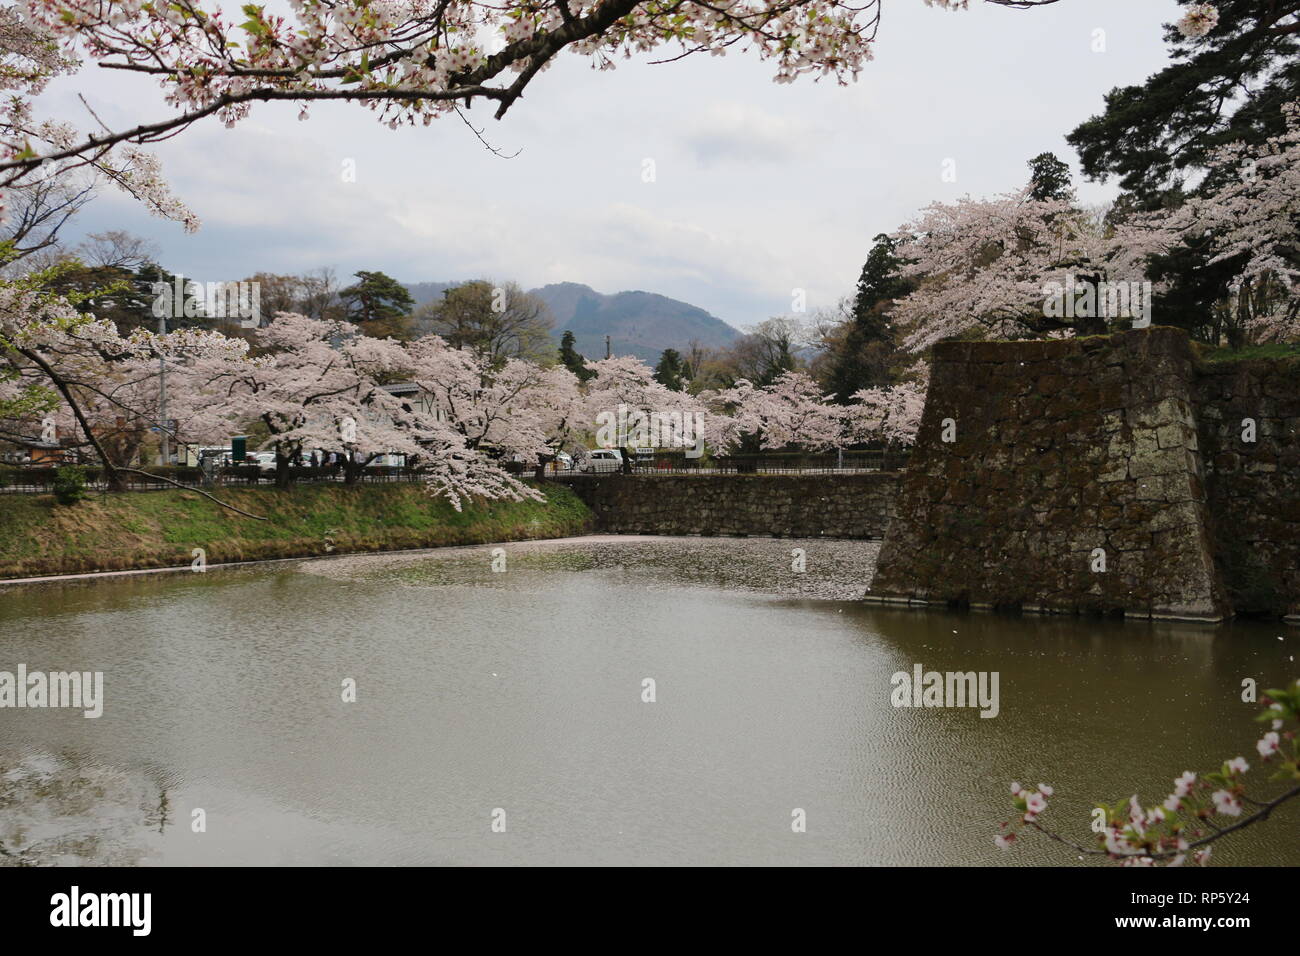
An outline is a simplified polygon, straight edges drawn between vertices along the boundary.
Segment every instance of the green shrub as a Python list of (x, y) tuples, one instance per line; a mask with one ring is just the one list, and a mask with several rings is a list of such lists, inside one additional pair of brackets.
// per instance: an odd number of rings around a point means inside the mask
[(57, 469), (53, 485), (53, 491), (57, 501), (61, 504), (70, 505), (86, 498), (87, 475), (84, 466), (62, 466)]

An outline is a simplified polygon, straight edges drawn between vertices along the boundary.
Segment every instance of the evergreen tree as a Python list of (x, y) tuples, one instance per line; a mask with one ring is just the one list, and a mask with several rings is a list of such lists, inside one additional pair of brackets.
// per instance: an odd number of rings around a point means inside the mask
[[(51, 288), (64, 295), (89, 295), (80, 302), (80, 308), (98, 318), (112, 321), (123, 335), (136, 330), (157, 331), (159, 318), (155, 311), (158, 295), (155, 289), (161, 285), (167, 289), (165, 311), (168, 331), (186, 328), (219, 328), (229, 334), (239, 327), (237, 318), (228, 323), (217, 322), (206, 314), (203, 297), (199, 289), (188, 304), (193, 315), (185, 316), (186, 299), (184, 291), (179, 299), (175, 296), (178, 277), (151, 261), (134, 268), (112, 265), (96, 265), (72, 264), (51, 282)], [(180, 277), (180, 289), (188, 291), (188, 279)]]
[[(1166, 41), (1170, 46), (1171, 64), (1138, 86), (1116, 87), (1105, 96), (1105, 111), (1079, 125), (1066, 139), (1078, 152), (1084, 173), (1095, 181), (1118, 175), (1122, 189), (1135, 195), (1146, 209), (1160, 205), (1164, 192), (1177, 188), (1188, 173), (1205, 167), (1208, 153), (1215, 147), (1236, 140), (1258, 143), (1284, 130), (1281, 106), (1300, 97), (1300, 34), (1281, 22), (1300, 12), (1300, 3), (1251, 0), (1218, 0), (1219, 23), (1207, 36), (1188, 38), (1171, 25), (1166, 27)], [(1193, 7), (1197, 0), (1177, 0), (1182, 7)]]
[(415, 303), (404, 285), (382, 272), (365, 270), (354, 273), (359, 282), (340, 291), (339, 296), (346, 308), (346, 319), (359, 326), (365, 334), (376, 337), (408, 338), (410, 331), (410, 315)]
[(559, 362), (577, 377), (580, 382), (586, 382), (595, 374), (585, 366), (585, 357), (576, 351), (574, 334), (571, 330), (567, 330), (562, 334), (559, 350)]
[(828, 389), (843, 402), (859, 389), (889, 384), (889, 371), (895, 342), (887, 314), (889, 303), (913, 291), (914, 283), (898, 274), (903, 262), (895, 253), (896, 241), (883, 232), (874, 237), (874, 244), (862, 269), (857, 286), (850, 326), (840, 343), (827, 380)]
[(1050, 152), (1042, 152), (1027, 163), (1031, 170), (1030, 197), (1036, 201), (1053, 200), (1072, 200), (1075, 195), (1069, 166)]
[(663, 351), (654, 371), (654, 377), (656, 381), (673, 391), (683, 391), (687, 377), (685, 368), (681, 355), (675, 350), (670, 348)]

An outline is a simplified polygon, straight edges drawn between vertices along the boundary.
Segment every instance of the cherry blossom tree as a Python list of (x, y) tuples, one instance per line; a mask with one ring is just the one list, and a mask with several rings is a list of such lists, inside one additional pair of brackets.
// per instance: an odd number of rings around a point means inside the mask
[(1035, 790), (1013, 781), (1011, 791), (1016, 818), (1003, 824), (993, 843), (1001, 849), (1011, 850), (1024, 830), (1037, 832), (1086, 856), (1104, 856), (1124, 866), (1181, 865), (1188, 861), (1203, 865), (1208, 862), (1215, 842), (1267, 819), (1280, 806), (1300, 796), (1300, 746), (1297, 742), (1296, 724), (1300, 714), (1300, 679), (1289, 688), (1269, 690), (1263, 699), (1268, 708), (1256, 718), (1269, 728), (1256, 743), (1257, 758), (1275, 769), (1271, 779), (1282, 782), (1282, 789), (1269, 796), (1248, 792), (1246, 778), (1251, 763), (1240, 756), (1224, 761), (1218, 770), (1199, 775), (1188, 770), (1175, 779), (1172, 792), (1158, 806), (1144, 807), (1136, 794), (1112, 806), (1097, 806), (1093, 819), (1097, 846), (1090, 848), (1047, 828), (1040, 820), (1054, 792), (1051, 786), (1040, 783)]
[(410, 369), (409, 357), (397, 342), (363, 336), (343, 321), (314, 319), (291, 313), (281, 313), (253, 336), (263, 354), (254, 360), (237, 364), (198, 363), (188, 370), (185, 389), (193, 394), (210, 396), (232, 430), (251, 420), (260, 420), (269, 434), (264, 446), (275, 451), (277, 484), (288, 485), (292, 474), (289, 466), (314, 449), (338, 454), (343, 462), (345, 481), (354, 483), (373, 459), (386, 453), (420, 455), (420, 424), (381, 383), (386, 376), (400, 376)]
[(491, 453), (501, 459), (543, 464), (571, 440), (572, 429), (583, 413), (576, 375), (562, 366), (544, 367), (518, 358), (497, 362), (489, 355), (471, 348), (452, 348), (441, 337), (430, 334), (409, 345), (408, 354), (413, 370), (412, 379), (441, 418), (463, 437), (465, 448), (477, 454)]
[[(64, 437), (63, 447), (86, 449), (103, 465), (110, 487), (120, 487), (126, 474), (139, 471), (131, 466), (147, 431), (171, 427), (159, 419), (159, 361), (179, 367), (195, 362), (225, 363), (242, 361), (248, 344), (210, 331), (190, 329), (162, 335), (138, 330), (124, 337), (110, 321), (93, 319), (78, 312), (66, 299), (43, 290), (44, 277), (35, 276), (0, 284), (0, 438), (30, 448), (47, 446), (53, 437)], [(175, 405), (181, 417), (186, 417), (184, 400)]]
[(845, 407), (845, 425), (849, 441), (855, 443), (878, 441), (889, 447), (911, 447), (915, 442), (924, 408), (929, 378), (929, 365), (919, 361), (911, 371), (913, 379), (896, 385), (863, 389), (855, 393), (850, 404)]
[(610, 358), (587, 362), (585, 367), (593, 373), (586, 386), (583, 414), (587, 427), (596, 434), (597, 443), (618, 446), (622, 450), (625, 470), (630, 470), (633, 458), (631, 446), (646, 442), (653, 446), (692, 447), (701, 439), (717, 442), (717, 436), (708, 436), (708, 416), (704, 412), (707, 398), (669, 389), (655, 379), (654, 369), (634, 356), (615, 356)]
[(1161, 245), (1149, 229), (1118, 228), (1079, 208), (1069, 199), (1034, 199), (1029, 187), (987, 200), (964, 197), (953, 203), (934, 203), (897, 233), (897, 256), (905, 262), (900, 273), (919, 282), (917, 289), (897, 302), (892, 321), (902, 330), (904, 347), (918, 352), (945, 338), (976, 332), (995, 338), (1018, 338), (1106, 331), (1106, 317), (1099, 305), (1071, 316), (1066, 309), (1053, 309), (1050, 290), (1145, 281), (1145, 259)]
[[(516, 360), (492, 370), (473, 352), (451, 349), (435, 335), (410, 344), (367, 336), (346, 322), (281, 313), (253, 336), (261, 354), (243, 363), (197, 362), (187, 369), (186, 389), (200, 405), (206, 396), (214, 415), (230, 430), (254, 419), (263, 423), (269, 435), (263, 446), (275, 450), (277, 483), (287, 485), (292, 477), (289, 465), (310, 451), (332, 452), (341, 458), (346, 482), (355, 483), (378, 456), (397, 453), (424, 475), (431, 489), (459, 509), (472, 498), (541, 499), (541, 493), (505, 472), (501, 458), (512, 453), (539, 455), (549, 451), (548, 439), (576, 397), (576, 386), (568, 370), (545, 369)], [(414, 383), (428, 400), (419, 402), (384, 386), (399, 381)]]
[(741, 380), (732, 388), (718, 393), (714, 404), (731, 412), (720, 430), (723, 438), (737, 443), (744, 435), (756, 436), (759, 446), (764, 449), (796, 448), (809, 451), (822, 451), (846, 445), (845, 411), (824, 394), (815, 381), (802, 372), (786, 371), (769, 386), (757, 387), (747, 380)]
[[(1097, 295), (1090, 309), (1070, 315), (1052, 307), (1050, 290), (1152, 282), (1153, 260), (1183, 247), (1208, 265), (1228, 264), (1233, 273), (1222, 293), (1225, 311), (1232, 313), (1230, 341), (1290, 341), (1300, 337), (1300, 263), (1295, 238), (1300, 225), (1300, 102), (1285, 105), (1285, 132), (1257, 146), (1237, 141), (1212, 151), (1203, 185), (1178, 205), (1150, 213), (1131, 214), (1119, 222), (1075, 208), (1069, 200), (1034, 200), (1027, 189), (982, 201), (966, 197), (954, 203), (935, 203), (898, 233), (898, 255), (906, 261), (902, 274), (919, 281), (917, 289), (899, 301), (892, 316), (907, 348), (920, 351), (944, 338), (975, 333), (1001, 338), (1105, 332), (1115, 316), (1108, 315)], [(1154, 281), (1145, 294), (1162, 286)]]
[(1235, 272), (1225, 295), (1230, 301), (1243, 341), (1290, 341), (1300, 337), (1300, 251), (1296, 239), (1300, 226), (1300, 101), (1285, 104), (1285, 132), (1257, 146), (1235, 141), (1212, 153), (1204, 189), (1177, 208), (1138, 218), (1133, 230), (1146, 236), (1148, 244), (1164, 252), (1182, 243), (1206, 256), (1209, 264), (1230, 263)]

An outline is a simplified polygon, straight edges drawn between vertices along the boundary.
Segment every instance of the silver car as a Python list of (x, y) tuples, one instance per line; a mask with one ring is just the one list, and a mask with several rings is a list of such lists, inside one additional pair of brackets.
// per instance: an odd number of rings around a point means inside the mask
[(590, 451), (585, 459), (578, 464), (577, 471), (584, 473), (613, 473), (621, 471), (623, 467), (623, 459), (622, 452), (617, 449), (595, 449)]

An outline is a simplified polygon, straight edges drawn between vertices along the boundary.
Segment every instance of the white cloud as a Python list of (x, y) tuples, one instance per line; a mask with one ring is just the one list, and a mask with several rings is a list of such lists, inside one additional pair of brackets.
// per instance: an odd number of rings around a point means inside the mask
[[(571, 279), (605, 291), (638, 288), (686, 299), (740, 326), (787, 309), (792, 287), (806, 288), (813, 309), (851, 291), (874, 234), (895, 229), (929, 201), (1004, 191), (1024, 183), (1028, 158), (1046, 149), (1072, 159), (1063, 136), (1102, 106), (1102, 95), (1115, 85), (1139, 82), (1165, 63), (1159, 23), (1175, 18), (1174, 1), (1091, 0), (1024, 11), (975, 4), (967, 13), (944, 13), (913, 1), (890, 4), (874, 60), (853, 87), (805, 81), (775, 86), (770, 66), (742, 53), (657, 66), (633, 61), (603, 73), (572, 57), (539, 76), (525, 97), (500, 124), (481, 106), (469, 114), (491, 142), (521, 155), (509, 161), (493, 156), (452, 116), (428, 128), (389, 131), (368, 110), (340, 103), (313, 107), (310, 122), (298, 123), (296, 108), (265, 104), (235, 130), (204, 124), (157, 147), (172, 182), (206, 223), (197, 237), (154, 220), (122, 198), (106, 198), (83, 215), (82, 233), (115, 226), (147, 235), (163, 248), (165, 265), (203, 279), (334, 266), (341, 274), (375, 268), (409, 281), (494, 276), (533, 285)], [(159, 97), (121, 76), (87, 74), (61, 83), (54, 92), (64, 116), (78, 115), (78, 89), (113, 126), (158, 117)], [(957, 162), (958, 182), (943, 183), (940, 164), (949, 156)], [(1111, 194), (1109, 188), (1085, 184), (1080, 196), (1092, 203)], [(1108, 53), (1091, 52), (1093, 29), (1106, 28)], [(343, 160), (356, 160), (356, 183), (344, 183), (340, 175)], [(640, 178), (645, 157), (656, 160), (656, 182)]]
[(690, 121), (683, 137), (686, 146), (701, 164), (708, 165), (723, 161), (734, 161), (742, 163), (796, 161), (810, 149), (815, 148), (822, 132), (800, 118), (768, 112), (751, 104), (732, 102), (714, 102), (709, 104)]

